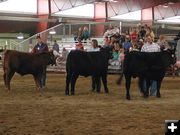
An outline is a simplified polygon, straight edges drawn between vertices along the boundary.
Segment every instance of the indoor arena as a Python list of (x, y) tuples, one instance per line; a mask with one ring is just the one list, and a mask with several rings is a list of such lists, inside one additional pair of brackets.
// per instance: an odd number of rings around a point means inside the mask
[(0, 135), (159, 135), (163, 134), (168, 135), (180, 135), (180, 130), (180, 40), (180, 0), (80, 0), (0, 0), (0, 96)]

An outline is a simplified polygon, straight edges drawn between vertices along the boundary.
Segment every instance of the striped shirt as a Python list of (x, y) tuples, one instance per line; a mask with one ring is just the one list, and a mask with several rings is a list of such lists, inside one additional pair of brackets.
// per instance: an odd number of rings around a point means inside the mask
[(146, 43), (142, 46), (141, 51), (142, 52), (160, 52), (160, 46), (158, 44), (154, 43), (150, 44), (151, 43)]

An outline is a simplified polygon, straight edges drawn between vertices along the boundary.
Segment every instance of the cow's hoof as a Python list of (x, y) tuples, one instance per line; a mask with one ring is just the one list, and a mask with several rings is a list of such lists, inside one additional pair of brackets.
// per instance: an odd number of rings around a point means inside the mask
[(161, 97), (160, 93), (156, 95), (157, 98), (161, 98)]
[(106, 92), (104, 93), (109, 93), (109, 90), (107, 89), (103, 90)]
[(99, 94), (100, 94), (100, 91), (95, 91)]
[(73, 92), (71, 92), (71, 95), (75, 95), (75, 93)]
[(90, 91), (95, 92), (95, 89), (91, 89)]
[(144, 98), (148, 98), (149, 97), (149, 93), (144, 93)]
[(108, 92), (110, 91), (105, 91), (106, 94), (110, 93)]
[(66, 90), (65, 95), (69, 95), (69, 91), (68, 93)]
[(126, 96), (127, 101), (128, 100), (131, 100), (130, 96)]
[(149, 96), (145, 94), (144, 97), (144, 98), (148, 98)]

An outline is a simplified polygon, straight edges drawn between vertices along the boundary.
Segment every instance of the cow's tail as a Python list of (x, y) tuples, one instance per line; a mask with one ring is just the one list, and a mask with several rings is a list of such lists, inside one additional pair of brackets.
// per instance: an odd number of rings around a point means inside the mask
[(122, 64), (122, 68), (121, 66), (122, 70), (120, 76), (116, 82), (118, 85), (121, 85), (123, 79), (124, 71), (124, 62), (120, 63)]
[(66, 62), (66, 70), (67, 74), (71, 72), (71, 65), (72, 67), (71, 63), (72, 65), (71, 60), (72, 55), (71, 57), (71, 52), (70, 52), (67, 57)]

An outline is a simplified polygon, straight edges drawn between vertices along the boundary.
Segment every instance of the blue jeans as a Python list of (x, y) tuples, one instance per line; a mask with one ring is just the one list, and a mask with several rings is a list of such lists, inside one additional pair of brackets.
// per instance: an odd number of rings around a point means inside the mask
[[(157, 81), (154, 80), (150, 80), (150, 87), (148, 91), (149, 91), (148, 94), (150, 91), (150, 96), (156, 96), (157, 90)], [(143, 84), (143, 89), (146, 90), (147, 84), (146, 86), (146, 81), (144, 81)]]
[(151, 82), (150, 87), (150, 95), (152, 96), (156, 96), (157, 90), (157, 81), (151, 80), (150, 84)]

